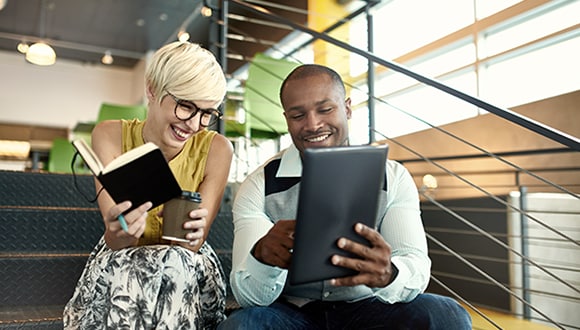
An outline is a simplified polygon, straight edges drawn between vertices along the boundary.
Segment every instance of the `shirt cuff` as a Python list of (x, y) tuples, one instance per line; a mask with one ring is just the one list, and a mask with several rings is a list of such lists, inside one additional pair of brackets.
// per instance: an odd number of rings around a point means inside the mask
[[(404, 263), (401, 264), (401, 267), (396, 266), (392, 259), (393, 271), (394, 272), (392, 281), (385, 287), (380, 289), (375, 292), (375, 296), (380, 300), (385, 303), (391, 304), (401, 302), (406, 302), (407, 291), (406, 286), (406, 281), (410, 278), (411, 274), (410, 270), (406, 267)], [(394, 256), (393, 259), (397, 259)]]
[[(252, 253), (249, 254), (246, 260), (246, 270), (256, 281), (264, 284), (274, 286), (279, 285), (280, 280), (283, 284), (285, 282), (287, 274), (287, 270), (277, 267), (268, 265), (263, 263), (256, 259)], [(276, 280), (273, 283), (272, 280)]]
[(388, 284), (386, 285), (389, 285), (397, 278), (399, 271), (397, 267), (394, 263), (391, 262), (392, 271), (392, 275), (390, 280)]

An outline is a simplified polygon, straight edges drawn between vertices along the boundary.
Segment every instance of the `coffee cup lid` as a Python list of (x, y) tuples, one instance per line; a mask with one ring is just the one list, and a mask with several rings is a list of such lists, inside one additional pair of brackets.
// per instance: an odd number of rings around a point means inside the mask
[(201, 196), (199, 192), (186, 191), (182, 191), (181, 197), (184, 198), (191, 200), (200, 201), (201, 201)]

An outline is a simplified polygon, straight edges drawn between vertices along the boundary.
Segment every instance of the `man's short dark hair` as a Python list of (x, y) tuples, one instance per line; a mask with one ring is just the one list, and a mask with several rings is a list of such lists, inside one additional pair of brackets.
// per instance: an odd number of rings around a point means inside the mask
[(297, 67), (285, 78), (281, 86), (279, 95), (281, 102), (283, 92), (288, 82), (294, 80), (302, 79), (307, 77), (319, 75), (323, 74), (327, 75), (340, 90), (343, 95), (346, 95), (346, 92), (343, 81), (339, 74), (334, 70), (328, 67), (322, 65), (314, 64), (305, 64)]

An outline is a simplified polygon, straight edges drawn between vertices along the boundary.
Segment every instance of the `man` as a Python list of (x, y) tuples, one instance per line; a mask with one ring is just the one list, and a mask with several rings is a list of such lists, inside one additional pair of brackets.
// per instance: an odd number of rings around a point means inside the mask
[(401, 164), (388, 160), (386, 165), (388, 186), (386, 202), (379, 209), (382, 218), (376, 230), (360, 224), (355, 225), (356, 232), (371, 243), (370, 248), (344, 238), (337, 240), (339, 248), (357, 255), (360, 259), (332, 256), (332, 264), (357, 270), (357, 275), (309, 284), (291, 286), (287, 281), (287, 271), (291, 261), (299, 181), (301, 174), (301, 155), (305, 149), (348, 145), (348, 121), (351, 116), (351, 99), (346, 97), (344, 85), (339, 75), (331, 69), (320, 65), (301, 65), (291, 72), (282, 84), (280, 97), (293, 145), (278, 154), (248, 176), (240, 188), (233, 206), (234, 226), (233, 266), (230, 281), (233, 293), (243, 308), (234, 312), (220, 325), (220, 329), (381, 329), (471, 329), (471, 320), (467, 312), (451, 298), (423, 293), (428, 284), (430, 273), (430, 262), (424, 230), (420, 216), (418, 193), (410, 174)]

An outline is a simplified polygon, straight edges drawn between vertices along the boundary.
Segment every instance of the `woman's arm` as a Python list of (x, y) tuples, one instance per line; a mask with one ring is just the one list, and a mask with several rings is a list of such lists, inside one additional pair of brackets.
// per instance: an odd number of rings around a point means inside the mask
[(197, 251), (207, 237), (212, 224), (219, 210), (225, 188), (228, 180), (233, 152), (233, 147), (230, 141), (222, 135), (216, 134), (212, 140), (208, 155), (204, 177), (198, 189), (202, 198), (201, 208), (207, 209), (207, 213), (203, 237), (193, 250)]

